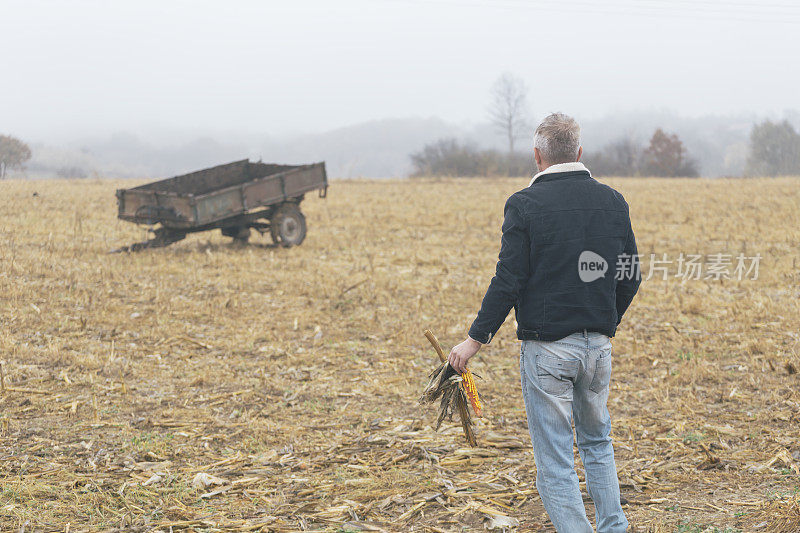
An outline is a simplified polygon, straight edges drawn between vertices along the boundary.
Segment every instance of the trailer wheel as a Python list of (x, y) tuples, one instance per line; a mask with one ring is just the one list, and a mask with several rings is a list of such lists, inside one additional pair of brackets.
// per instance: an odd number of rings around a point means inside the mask
[(296, 204), (286, 203), (279, 207), (270, 219), (270, 230), (272, 238), (275, 244), (287, 247), (294, 246), (301, 244), (306, 236), (306, 222), (304, 216)]

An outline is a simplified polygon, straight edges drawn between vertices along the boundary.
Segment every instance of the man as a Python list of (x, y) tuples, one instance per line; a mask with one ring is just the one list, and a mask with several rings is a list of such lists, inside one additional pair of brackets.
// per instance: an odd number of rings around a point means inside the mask
[(577, 474), (574, 469), (572, 417), (585, 470), (587, 490), (595, 505), (597, 533), (624, 532), (629, 524), (621, 507), (619, 487), (610, 433), (610, 417), (607, 409), (612, 351), (610, 339), (637, 291), (640, 277), (636, 246), (627, 205), (621, 194), (593, 179), (581, 160), (580, 128), (573, 118), (558, 113), (547, 116), (535, 131), (534, 154), (539, 171), (527, 187), (511, 196), (506, 203), (498, 265), (467, 339), (452, 349), (448, 359), (454, 368), (461, 372), (483, 344), (489, 343), (514, 306), (518, 337), (522, 342), (520, 364), (522, 388), (537, 469), (536, 485), (548, 515), (558, 532), (567, 533), (593, 532), (582, 501)]

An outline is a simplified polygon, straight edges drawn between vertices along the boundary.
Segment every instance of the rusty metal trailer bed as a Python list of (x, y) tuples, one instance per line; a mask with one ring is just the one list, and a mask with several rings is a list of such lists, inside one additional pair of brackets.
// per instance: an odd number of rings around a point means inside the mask
[(242, 160), (154, 182), (134, 188), (116, 190), (119, 219), (150, 226), (161, 225), (153, 230), (155, 236), (151, 240), (125, 247), (119, 250), (136, 251), (146, 248), (166, 246), (182, 239), (189, 233), (219, 228), (223, 234), (241, 242), (247, 242), (252, 228), (263, 234), (269, 231), (275, 244), (283, 246), (299, 245), (306, 236), (306, 221), (299, 207), (306, 193), (317, 190), (321, 198), (326, 196), (328, 183), (324, 162), (300, 166), (271, 164)]

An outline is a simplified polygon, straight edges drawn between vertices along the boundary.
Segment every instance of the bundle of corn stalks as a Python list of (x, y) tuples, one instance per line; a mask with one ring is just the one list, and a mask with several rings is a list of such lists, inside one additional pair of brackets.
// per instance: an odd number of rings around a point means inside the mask
[(431, 373), (427, 384), (419, 401), (422, 405), (432, 403), (441, 398), (436, 426), (437, 431), (445, 417), (452, 419), (453, 412), (458, 412), (466, 439), (470, 446), (478, 446), (472, 426), (471, 416), (467, 407), (468, 400), (472, 406), (476, 416), (481, 417), (482, 405), (471, 373), (468, 369), (461, 375), (446, 361), (444, 353), (438, 341), (430, 330), (426, 330), (425, 335), (436, 351), (442, 364)]

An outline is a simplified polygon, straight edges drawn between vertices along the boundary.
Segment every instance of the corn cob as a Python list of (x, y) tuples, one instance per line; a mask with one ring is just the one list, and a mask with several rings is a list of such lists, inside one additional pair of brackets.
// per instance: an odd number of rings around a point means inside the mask
[(472, 374), (469, 369), (466, 369), (461, 375), (462, 380), (461, 385), (468, 398), (477, 417), (481, 417), (482, 411), (482, 406)]

